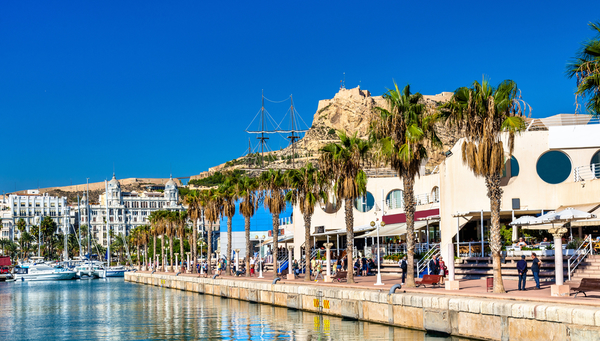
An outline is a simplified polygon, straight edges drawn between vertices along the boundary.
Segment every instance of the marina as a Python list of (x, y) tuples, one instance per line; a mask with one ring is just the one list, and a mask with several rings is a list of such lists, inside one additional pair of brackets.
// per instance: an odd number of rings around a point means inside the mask
[(0, 283), (0, 315), (4, 321), (0, 326), (0, 333), (3, 339), (18, 340), (42, 339), (99, 340), (218, 339), (225, 340), (272, 339), (305, 340), (453, 340), (452, 337), (429, 335), (422, 331), (391, 327), (378, 324), (329, 316), (208, 295), (129, 283), (120, 278), (109, 278), (91, 281), (82, 280), (68, 281)]

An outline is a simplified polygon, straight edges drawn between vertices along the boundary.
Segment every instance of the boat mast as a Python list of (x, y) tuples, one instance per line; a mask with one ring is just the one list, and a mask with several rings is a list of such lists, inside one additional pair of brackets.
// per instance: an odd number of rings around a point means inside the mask
[(107, 269), (110, 265), (111, 256), (110, 249), (110, 229), (109, 218), (108, 197), (108, 191), (107, 180), (105, 180), (105, 196), (106, 212), (106, 216), (107, 236)]
[(292, 148), (292, 157), (291, 155), (292, 161), (292, 168), (295, 168), (295, 141), (300, 137), (296, 135), (295, 134), (295, 130), (294, 113), (293, 98), (290, 94), (291, 104), (290, 114), (291, 118), (291, 135), (287, 138), (291, 140), (290, 141)]
[(79, 250), (79, 254), (80, 262), (82, 259), (81, 240), (81, 204), (79, 194), (79, 192), (77, 196), (78, 204), (78, 216), (77, 214), (78, 220), (77, 224), (78, 228), (78, 238)]
[(261, 169), (265, 168), (264, 167), (264, 147), (266, 144), (266, 140), (270, 139), (269, 138), (265, 136), (265, 118), (264, 97), (264, 90), (262, 91), (261, 100), (261, 132), (259, 137), (256, 138), (260, 140), (261, 150)]
[(89, 178), (86, 178), (87, 187), (86, 190), (86, 208), (87, 226), (88, 232), (87, 230), (88, 248), (88, 258), (91, 258), (91, 235), (90, 220), (90, 216), (89, 195)]

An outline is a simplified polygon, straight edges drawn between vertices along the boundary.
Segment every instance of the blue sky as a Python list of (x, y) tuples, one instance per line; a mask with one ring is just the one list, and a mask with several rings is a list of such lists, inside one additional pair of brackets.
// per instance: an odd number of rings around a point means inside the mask
[[(8, 191), (82, 183), (110, 178), (114, 167), (118, 178), (141, 177), (190, 176), (245, 153), (249, 136), (244, 131), (260, 107), (261, 90), (269, 99), (280, 100), (293, 94), (297, 110), (309, 125), (320, 99), (332, 98), (345, 71), (347, 88), (359, 85), (379, 96), (396, 81), (401, 85), (411, 83), (412, 89), (428, 95), (453, 90), (486, 76), (495, 84), (505, 79), (515, 79), (536, 118), (573, 111), (575, 82), (564, 77), (565, 65), (585, 39), (593, 37), (586, 23), (600, 20), (600, 1), (580, 1), (573, 7), (557, 1), (535, 2), (391, 2), (309, 1), (238, 2), (91, 1), (77, 2), (18, 1), (2, 3), (0, 13), (0, 109), (4, 151), (0, 173), (0, 191)], [(280, 120), (287, 109), (285, 103), (267, 106), (272, 115)], [(283, 141), (273, 141), (272, 149), (285, 146)]]

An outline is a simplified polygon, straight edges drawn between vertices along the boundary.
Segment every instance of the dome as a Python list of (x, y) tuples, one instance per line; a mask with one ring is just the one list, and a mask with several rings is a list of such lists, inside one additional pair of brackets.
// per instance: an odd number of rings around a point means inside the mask
[(167, 183), (166, 182), (165, 188), (176, 188), (177, 186), (177, 185), (174, 180), (173, 180), (171, 176), (170, 178)]
[(108, 186), (112, 188), (113, 187), (120, 188), (120, 184), (118, 180), (116, 178), (114, 172), (113, 174), (113, 178), (108, 182)]

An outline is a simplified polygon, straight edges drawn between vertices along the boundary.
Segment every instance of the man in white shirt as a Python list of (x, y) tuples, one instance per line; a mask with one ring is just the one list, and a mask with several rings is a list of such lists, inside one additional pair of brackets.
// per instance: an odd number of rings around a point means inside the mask
[(255, 261), (254, 257), (251, 257), (250, 260), (250, 276), (251, 276), (255, 273), (254, 270), (255, 265)]

